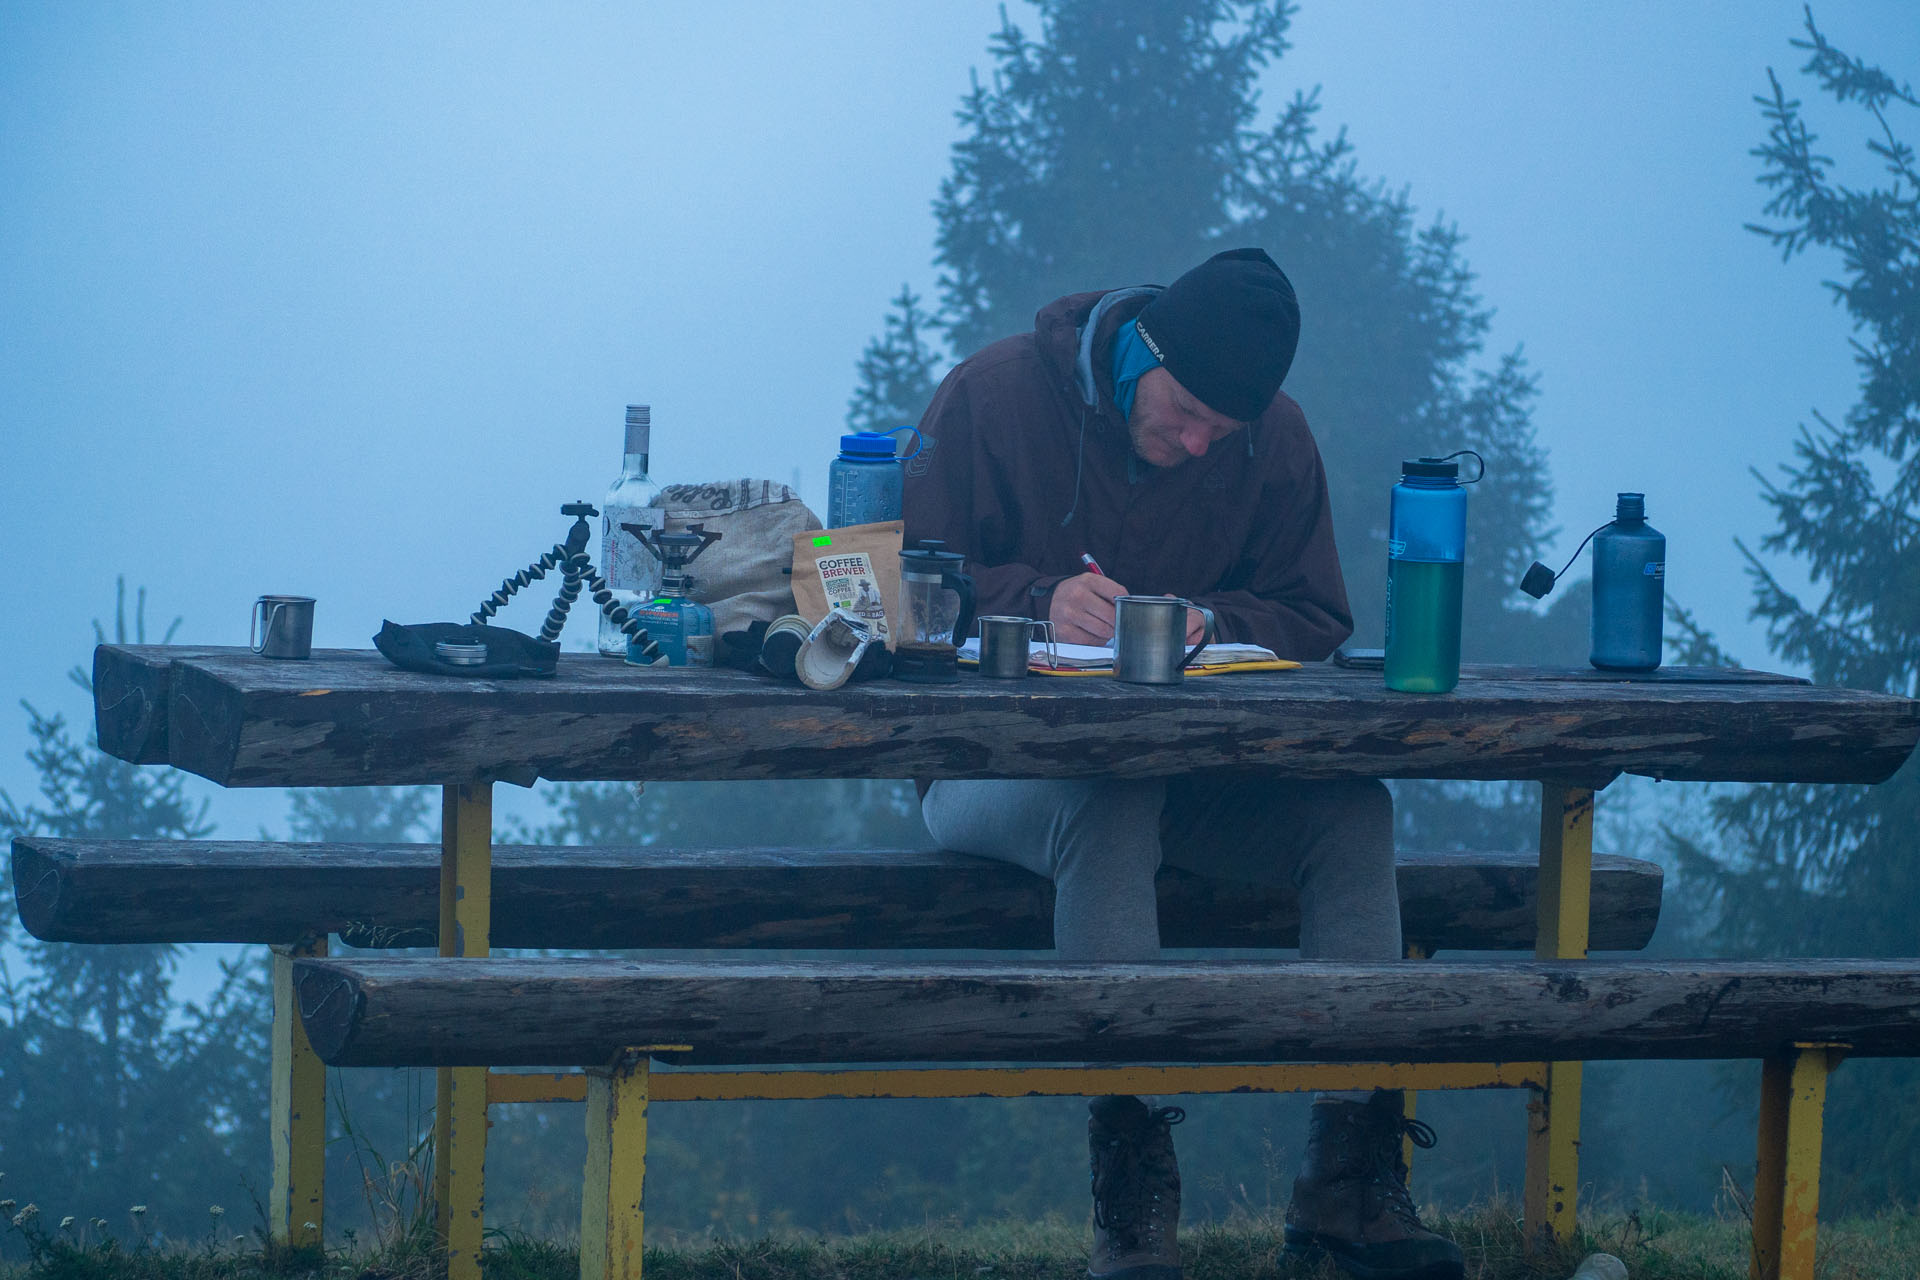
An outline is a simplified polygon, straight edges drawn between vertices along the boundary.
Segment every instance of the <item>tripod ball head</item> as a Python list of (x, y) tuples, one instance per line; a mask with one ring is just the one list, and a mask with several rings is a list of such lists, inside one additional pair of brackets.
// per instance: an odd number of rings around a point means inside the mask
[(590, 503), (583, 500), (565, 504), (561, 508), (561, 514), (573, 516), (575, 520), (569, 531), (564, 547), (568, 555), (576, 554), (584, 551), (591, 537), (591, 528), (587, 522), (588, 518), (599, 514), (596, 508)]

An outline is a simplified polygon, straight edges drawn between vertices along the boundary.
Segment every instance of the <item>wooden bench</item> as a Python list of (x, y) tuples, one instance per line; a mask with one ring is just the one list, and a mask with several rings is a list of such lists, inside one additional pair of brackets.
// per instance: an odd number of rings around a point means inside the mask
[[(1844, 1054), (1920, 1056), (1920, 960), (1444, 962), (1413, 965), (1288, 962), (1106, 966), (933, 965), (372, 957), (298, 962), (293, 979), (306, 1032), (322, 1059), (337, 1065), (431, 1065), (458, 1070), (495, 1065), (585, 1066), (588, 1148), (581, 1237), (583, 1278), (640, 1275), (647, 1111), (650, 1100), (783, 1096), (952, 1096), (970, 1091), (1001, 1096), (1088, 1091), (1181, 1092), (1222, 1087), (1205, 1066), (1226, 1063), (1241, 1089), (1314, 1087), (1280, 1063), (1377, 1063), (1372, 1083), (1392, 1088), (1421, 1082), (1423, 1062), (1486, 1073), (1480, 1084), (1550, 1088), (1551, 1063), (1602, 1059), (1754, 1057), (1765, 1061), (1759, 1144), (1816, 1173), (1826, 1076)], [(1792, 1203), (1793, 1179), (1763, 1173), (1756, 1188), (1754, 1274), (1771, 1280), (1792, 1268), (1811, 1275), (1811, 1205)], [(1077, 1065), (827, 1072), (816, 1064), (985, 1061)], [(653, 1070), (651, 1060), (732, 1066), (782, 1064), (776, 1070)], [(1179, 1063), (1181, 1067), (1087, 1067), (1085, 1063)], [(781, 1076), (807, 1084), (809, 1093), (780, 1092)]]
[(308, 1038), (325, 1061), (338, 1066), (606, 1066), (637, 1045), (671, 1062), (707, 1065), (936, 1062), (1477, 1062), (1531, 1060), (1769, 1058), (1800, 1042), (1834, 1043), (1866, 1056), (1920, 1056), (1920, 960), (1430, 961), (1421, 964), (1243, 961), (1080, 966), (997, 962), (879, 963), (800, 961), (529, 958), (358, 957), (303, 960), (295, 964), (295, 985)]
[[(649, 949), (1050, 949), (1053, 885), (1012, 864), (950, 852), (913, 850), (583, 848), (502, 845), (493, 849), (491, 942), (495, 948)], [(310, 844), (231, 841), (114, 841), (18, 837), (12, 846), (12, 875), (22, 923), (42, 940), (87, 943), (212, 942), (290, 944), (334, 933), (354, 947), (432, 947), (438, 945), (440, 846), (420, 844)], [(1401, 853), (1398, 868), (1403, 927), (1409, 945), (1420, 950), (1533, 950), (1537, 935), (1537, 853)], [(1158, 878), (1163, 945), (1179, 948), (1290, 949), (1298, 944), (1298, 897), (1290, 891), (1219, 882), (1167, 868)], [(1642, 950), (1657, 924), (1663, 880), (1657, 864), (1604, 853), (1593, 861), (1591, 948), (1614, 951)]]

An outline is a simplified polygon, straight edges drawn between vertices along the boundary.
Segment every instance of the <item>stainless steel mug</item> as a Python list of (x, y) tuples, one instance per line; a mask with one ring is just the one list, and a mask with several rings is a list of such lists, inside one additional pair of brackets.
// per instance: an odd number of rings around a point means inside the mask
[(1029, 674), (1030, 642), (1037, 628), (1051, 655), (1054, 645), (1053, 626), (1051, 622), (1013, 616), (982, 616), (977, 619), (980, 642), (980, 675), (992, 678), (1023, 678)]
[(308, 659), (311, 651), (315, 598), (289, 595), (263, 595), (255, 601), (250, 621), (249, 647), (255, 654), (274, 659)]
[[(1115, 600), (1115, 677), (1124, 682), (1161, 685), (1182, 683), (1186, 667), (1215, 636), (1214, 613), (1182, 598), (1166, 596), (1121, 596)], [(1204, 619), (1202, 639), (1190, 651), (1186, 647), (1186, 616), (1189, 608), (1199, 609)]]

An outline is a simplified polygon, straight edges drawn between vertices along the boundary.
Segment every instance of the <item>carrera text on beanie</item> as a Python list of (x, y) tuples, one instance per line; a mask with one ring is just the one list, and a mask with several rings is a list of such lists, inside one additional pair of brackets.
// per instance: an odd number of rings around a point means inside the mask
[(1281, 385), (1295, 356), (1299, 333), (1299, 307), (1290, 281), (1264, 249), (1244, 248), (1221, 252), (1183, 275), (1146, 305), (1136, 320), (1141, 336), (1172, 377), (1209, 407), (1237, 421), (1248, 422), (1260, 417)]

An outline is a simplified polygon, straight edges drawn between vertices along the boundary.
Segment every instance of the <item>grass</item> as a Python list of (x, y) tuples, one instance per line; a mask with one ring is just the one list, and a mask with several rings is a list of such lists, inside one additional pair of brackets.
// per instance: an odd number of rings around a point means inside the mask
[[(1052, 1220), (968, 1227), (934, 1227), (842, 1237), (792, 1236), (745, 1240), (670, 1240), (647, 1248), (643, 1267), (648, 1280), (1083, 1280), (1088, 1236), (1081, 1224)], [(252, 1237), (165, 1247), (120, 1241), (70, 1224), (63, 1230), (32, 1217), (11, 1227), (13, 1246), (24, 1243), (31, 1257), (24, 1263), (0, 1263), (2, 1280), (432, 1280), (438, 1274), (429, 1238), (422, 1231), (366, 1249), (286, 1250)], [(1465, 1249), (1469, 1280), (1565, 1280), (1588, 1252), (1605, 1251), (1623, 1258), (1633, 1280), (1745, 1280), (1748, 1227), (1743, 1220), (1668, 1213), (1653, 1209), (1592, 1220), (1568, 1246), (1531, 1254), (1525, 1249), (1512, 1205), (1492, 1204), (1435, 1221)], [(1279, 1221), (1247, 1215), (1222, 1225), (1205, 1225), (1182, 1231), (1186, 1280), (1332, 1280), (1340, 1274), (1328, 1263), (1307, 1267), (1283, 1256)], [(1899, 1213), (1823, 1225), (1819, 1280), (1873, 1280), (1920, 1275), (1920, 1215)], [(493, 1231), (483, 1265), (487, 1280), (572, 1280), (580, 1274), (573, 1244)]]

